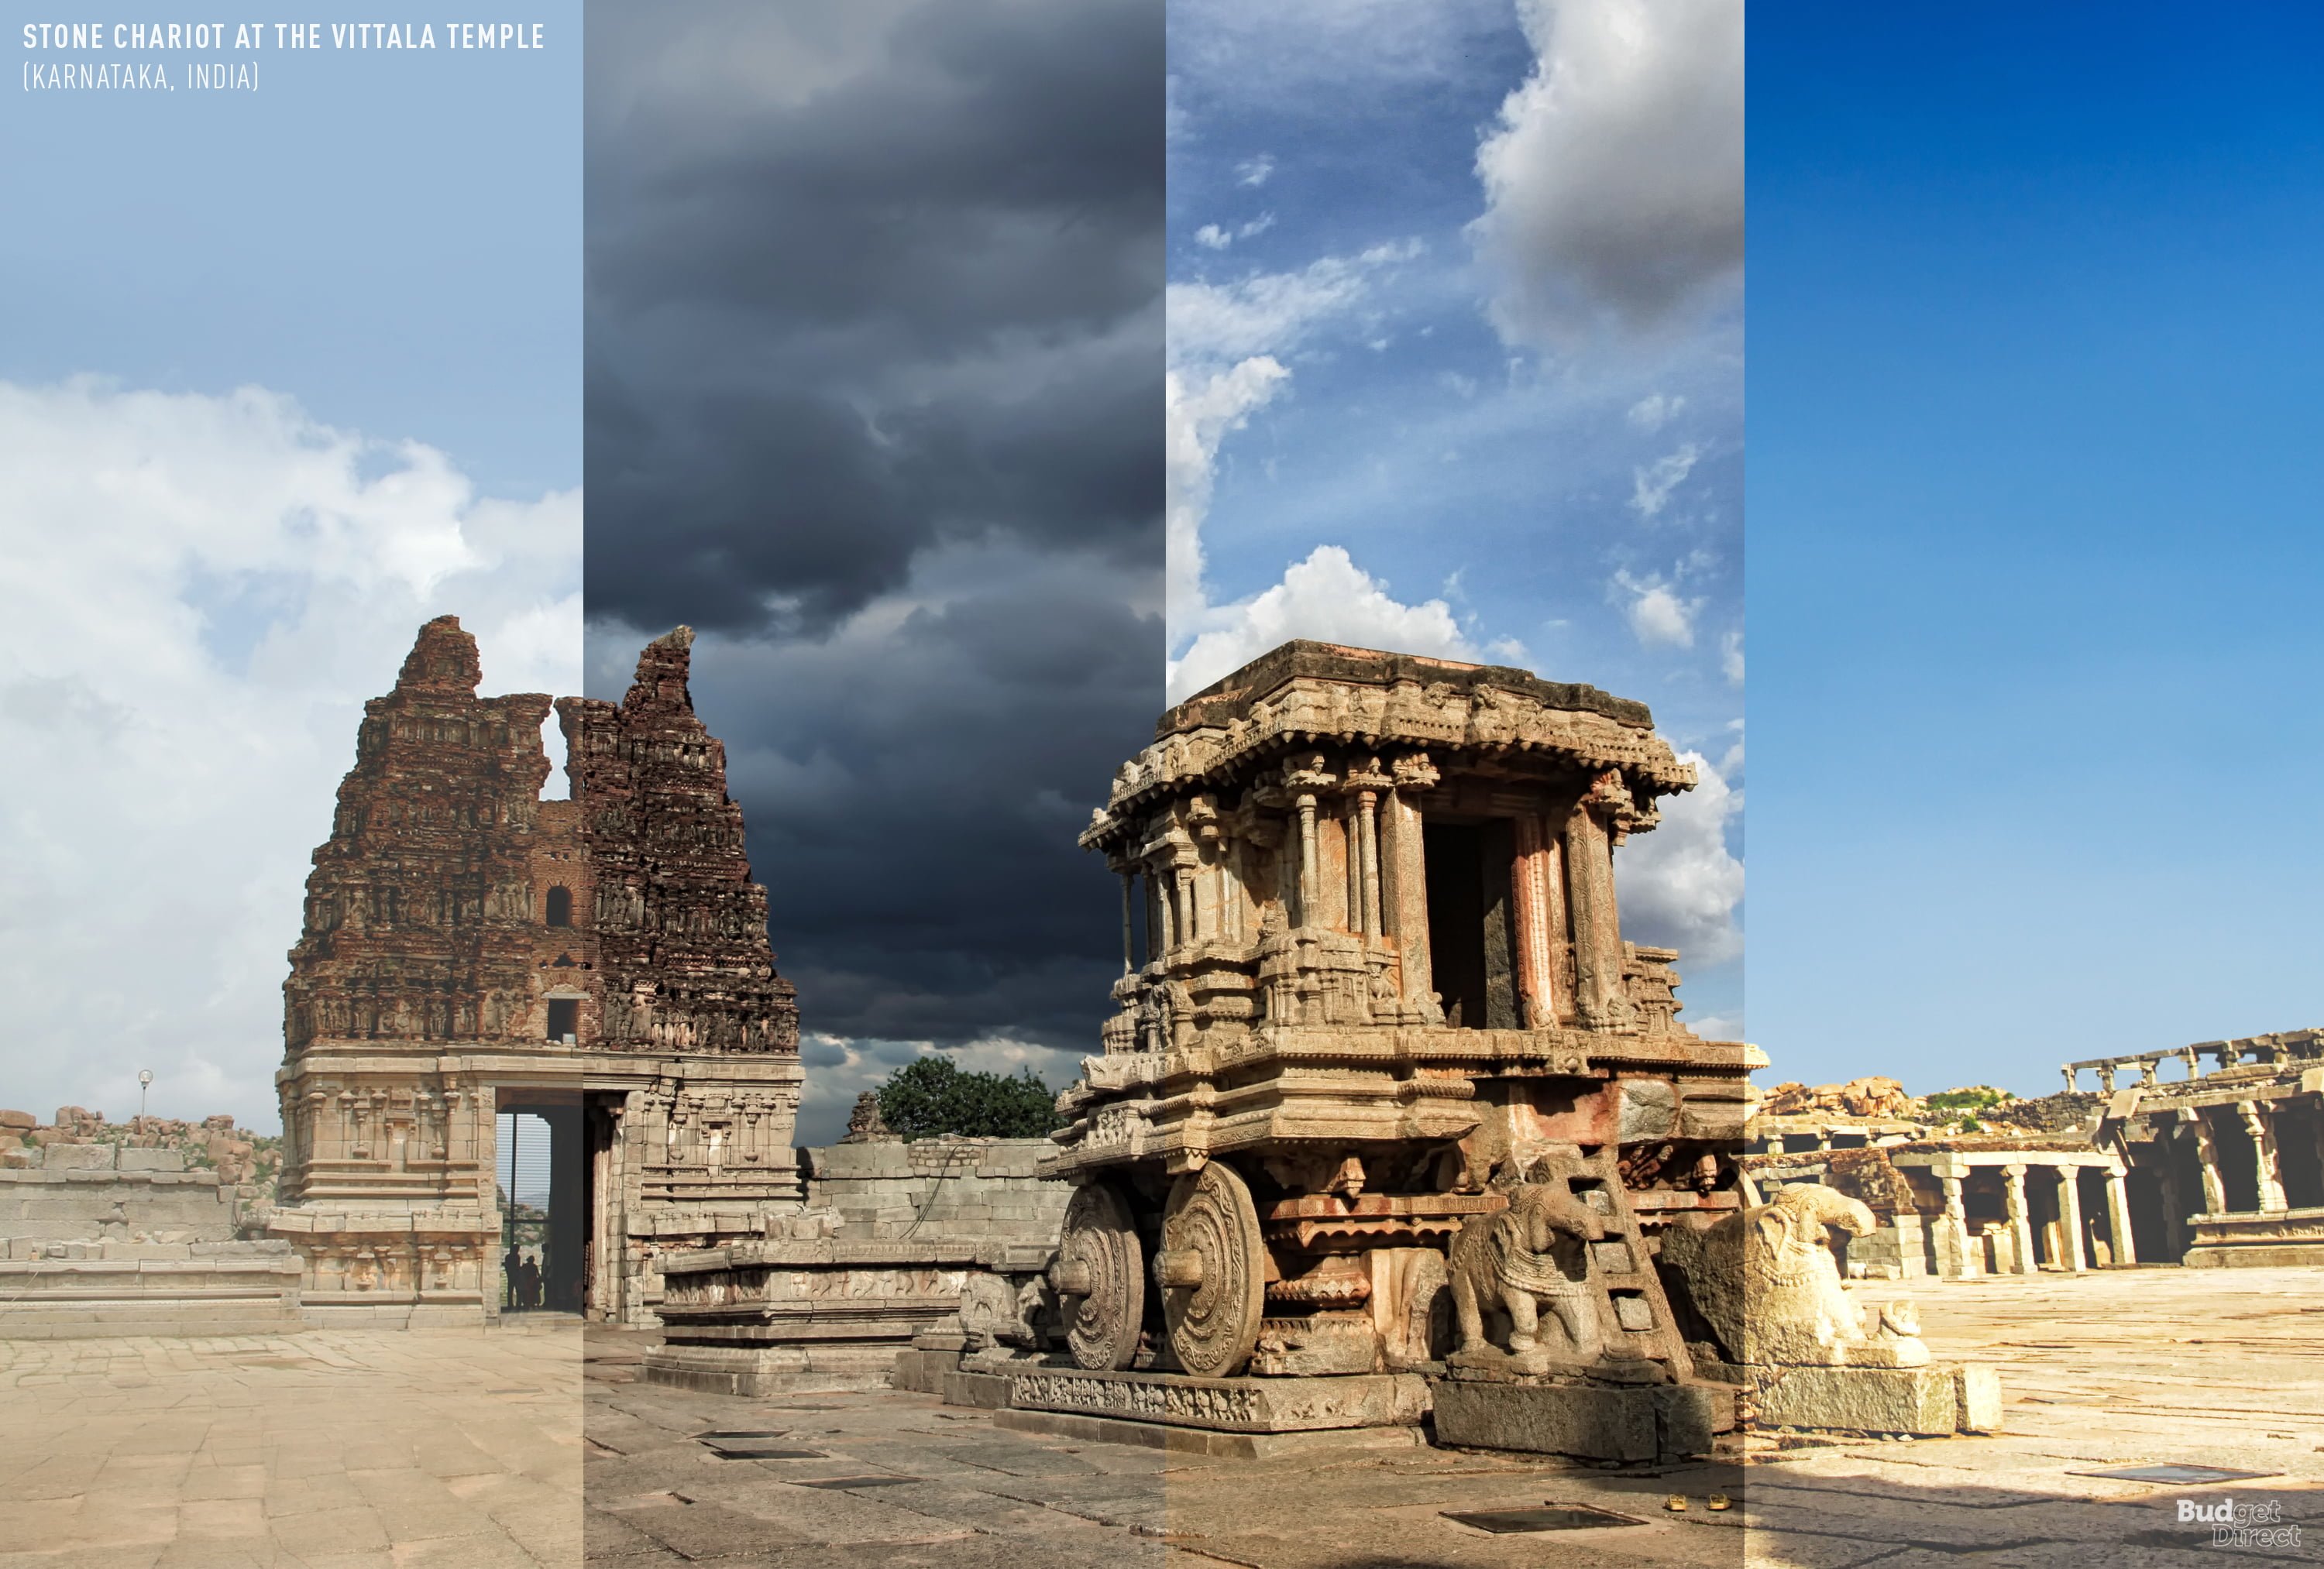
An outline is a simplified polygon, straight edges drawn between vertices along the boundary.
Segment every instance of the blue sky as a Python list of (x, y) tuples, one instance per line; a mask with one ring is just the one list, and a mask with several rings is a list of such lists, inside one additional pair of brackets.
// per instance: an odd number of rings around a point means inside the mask
[(1751, 34), (1754, 742), (1752, 1024), (1782, 1080), (1890, 1073), (1918, 1092), (1983, 1079), (2027, 1093), (2058, 1088), (2060, 1061), (2316, 1023), (2324, 829), (2310, 800), (2324, 766), (2318, 704), (2324, 450), (2313, 429), (2324, 359), (2324, 19), (2302, 7), (2050, 9), (1763, 7)]
[(1625, 0), (1242, 5), (1182, 0), (1169, 11), (1170, 649), (1176, 697), (1293, 635), (1515, 663), (1649, 702), (1671, 741), (1702, 757), (1705, 784), (1625, 852), (1626, 924), (1635, 938), (1679, 945), (1692, 1024), (1741, 1029), (1743, 541), (1741, 6), (1713, 0), (1653, 5)]
[[(576, 692), (580, 684), (580, 6), (536, 8), (549, 46), (540, 53), (262, 51), (256, 93), (189, 91), (183, 67), (239, 51), (42, 56), (168, 64), (181, 84), (171, 93), (0, 91), (0, 754), (10, 765), (0, 803), (0, 982), (20, 1003), (0, 1060), (0, 1096), (39, 1115), (69, 1103), (124, 1115), (150, 1067), (154, 1112), (275, 1126), (282, 985), (311, 849), (325, 837), (366, 698), (387, 691), (420, 622), (449, 610), (480, 638), (487, 691)], [(131, 20), (114, 8), (51, 5), (40, 21)]]
[[(16, 25), (5, 35), (13, 61), (258, 60), (257, 92), (0, 92), (0, 272), (10, 290), (0, 373), (22, 382), (95, 372), (155, 390), (218, 393), (252, 383), (294, 393), (318, 419), (454, 451), (480, 484), (495, 493), (530, 494), (578, 483), (580, 470), (580, 5), (560, 0), (528, 9), (549, 46), (538, 52), (462, 50), (437, 50), (281, 51), (26, 51)], [(65, 4), (40, 7), (38, 22), (127, 22), (124, 7)]]

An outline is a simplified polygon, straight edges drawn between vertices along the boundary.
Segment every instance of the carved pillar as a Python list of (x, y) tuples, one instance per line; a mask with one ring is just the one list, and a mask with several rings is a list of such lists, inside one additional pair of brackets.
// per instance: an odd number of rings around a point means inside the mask
[(1563, 845), (1575, 947), (1578, 1021), (1586, 1028), (1618, 1028), (1627, 1014), (1622, 980), (1622, 958), (1611, 865), (1611, 843), (1604, 827), (1585, 803), (1576, 806), (1567, 820)]
[(1939, 1275), (1958, 1278), (1982, 1274), (1983, 1271), (1970, 1251), (1963, 1190), (1963, 1179), (1958, 1176), (1941, 1177), (1943, 1194), (1943, 1208), (1934, 1229)]
[(1524, 1027), (1537, 1030), (1554, 1026), (1558, 1015), (1548, 894), (1546, 837), (1540, 816), (1527, 812), (1515, 818), (1512, 881), (1520, 1012)]
[(2150, 1089), (2159, 1087), (2156, 1071), (2157, 1063), (2152, 1059), (2141, 1060), (2137, 1065), (2140, 1074), (2140, 1087)]
[(2078, 1089), (2076, 1069), (2070, 1065), (2062, 1065), (2061, 1071), (2063, 1076), (2065, 1091), (2070, 1093)]
[(2024, 1275), (2035, 1272), (2034, 1252), (2025, 1184), (2026, 1165), (2013, 1163), (2002, 1168), (2006, 1180), (2005, 1208), (2015, 1256), (2013, 1272)]
[(2116, 1266), (2130, 1266), (2137, 1262), (2126, 1189), (2126, 1167), (2118, 1161), (2108, 1169), (2107, 1182), (2107, 1211), (2112, 1261)]
[(1359, 794), (1357, 858), (1360, 866), (1361, 928), (1369, 942), (1378, 943), (1383, 933), (1378, 824), (1378, 792), (1367, 789)]
[(2069, 1272), (2085, 1272), (2089, 1267), (2083, 1234), (2078, 1167), (2062, 1165), (2054, 1168), (2059, 1180), (2058, 1195), (2060, 1223), (2064, 1256), (2059, 1262)]
[(1156, 913), (1153, 929), (1156, 940), (1148, 959), (1157, 959), (1175, 951), (1178, 940), (1175, 928), (1174, 903), (1167, 874), (1167, 868), (1149, 867), (1147, 874), (1149, 891), (1149, 911)]
[(1177, 934), (1180, 944), (1190, 945), (1199, 940), (1202, 933), (1197, 912), (1193, 867), (1184, 864), (1174, 864), (1171, 874), (1177, 906)]
[(2236, 1111), (2253, 1146), (2255, 1154), (2258, 1209), (2264, 1213), (2279, 1213), (2287, 1207), (2282, 1180), (2277, 1148), (2270, 1115), (2262, 1112), (2255, 1102), (2236, 1102)]
[(2187, 1247), (2184, 1223), (2185, 1207), (2178, 1179), (2175, 1137), (2167, 1130), (2155, 1141), (2159, 1157), (2155, 1169), (2163, 1211), (2163, 1244), (2168, 1261), (2178, 1262)]
[(1122, 875), (1122, 910), (1123, 974), (1130, 974), (1135, 969), (1133, 906), (1135, 885), (1135, 873), (1125, 871)]
[(1344, 810), (1342, 815), (1345, 910), (1344, 929), (1351, 934), (1360, 935), (1365, 930), (1363, 922), (1364, 875), (1359, 805), (1354, 794), (1344, 797)]
[(2209, 1119), (2199, 1111), (2194, 1114), (2193, 1126), (2196, 1135), (2205, 1214), (2218, 1215), (2227, 1212), (2223, 1180), (2218, 1166), (2216, 1143)]
[(1316, 838), (1316, 799), (1312, 794), (1302, 793), (1296, 800), (1299, 846), (1295, 926), (1305, 927), (1313, 923), (1319, 890), (1318, 849)]
[(1412, 796), (1435, 784), (1437, 775), (1423, 754), (1399, 759), (1396, 766), (1397, 786), (1383, 801), (1381, 865), (1383, 878), (1383, 912), (1388, 928), (1398, 947), (1402, 1005), (1407, 1016), (1430, 1022), (1442, 1020), (1434, 1000), (1428, 938), (1422, 813)]

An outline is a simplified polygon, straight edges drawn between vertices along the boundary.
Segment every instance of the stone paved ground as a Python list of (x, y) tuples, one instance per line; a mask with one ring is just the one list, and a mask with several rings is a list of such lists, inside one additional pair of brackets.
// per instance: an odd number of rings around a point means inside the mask
[(581, 1344), (577, 1320), (518, 1321), (495, 1331), (352, 1332), (324, 1330), (256, 1338), (0, 1341), (0, 1569), (528, 1569), (580, 1562)]
[[(581, 1335), (543, 1324), (479, 1333), (310, 1333), (258, 1340), (0, 1342), (0, 1569), (327, 1569), (562, 1565), (719, 1564), (917, 1569), (1194, 1569), (1222, 1563), (1268, 1569), (1452, 1569), (1455, 1565), (1680, 1564), (1916, 1569), (1970, 1563), (2057, 1569), (2083, 1565), (2316, 1562), (2324, 1528), (2324, 1271), (2153, 1271), (1915, 1286), (1932, 1344), (2003, 1364), (2012, 1432), (1994, 1438), (1820, 1445), (1753, 1455), (1748, 1464), (1627, 1473), (1414, 1448), (1231, 1463), (1008, 1432), (984, 1414), (897, 1393), (749, 1400), (686, 1394), (631, 1382), (641, 1336), (591, 1335), (585, 1427)], [(2304, 1533), (2300, 1547), (2257, 1552), (2209, 1546), (2206, 1528), (2175, 1522), (2177, 1500), (2273, 1501)], [(1646, 1524), (1558, 1535), (1488, 1536), (1443, 1519), (1443, 1510), (1518, 1507), (1554, 1500), (1613, 1509)], [(2072, 1476), (2074, 1471), (2169, 1459), (2282, 1473), (2227, 1489), (2159, 1487)], [(779, 1431), (814, 1460), (720, 1460), (693, 1436), (711, 1428)], [(1712, 1490), (1742, 1500), (1725, 1515), (1702, 1508)], [(1684, 1517), (1660, 1509), (1673, 1490), (1693, 1500)]]
[[(1919, 1298), (1927, 1335), (1941, 1355), (1974, 1355), (2003, 1365), (2011, 1432), (1997, 1437), (1757, 1449), (1744, 1464), (1625, 1473), (1421, 1449), (1231, 1463), (1005, 1432), (989, 1417), (908, 1394), (800, 1396), (776, 1402), (691, 1395), (615, 1381), (636, 1344), (613, 1335), (593, 1341), (586, 1544), (591, 1564), (622, 1568), (686, 1562), (1030, 1569), (1231, 1564), (1259, 1569), (1452, 1569), (1452, 1565), (1708, 1564), (1912, 1569), (1970, 1563), (2057, 1569), (2085, 1565), (2309, 1563), (2324, 1554), (2324, 1354), (2315, 1334), (2324, 1309), (2324, 1271), (2147, 1271), (1870, 1289)], [(2303, 1532), (2300, 1546), (2257, 1551), (2211, 1546), (2208, 1528), (2177, 1523), (2177, 1500), (2273, 1501)], [(1643, 1519), (1643, 1525), (1553, 1535), (1489, 1536), (1443, 1519), (1443, 1510), (1520, 1507), (1549, 1501), (1589, 1504)], [(2078, 1477), (2072, 1472), (2172, 1460), (2283, 1474), (2223, 1489), (2160, 1486)], [(711, 1428), (779, 1431), (814, 1460), (722, 1461), (691, 1436)], [(817, 1490), (807, 1482), (864, 1476), (912, 1477), (894, 1485)], [(1714, 1490), (1742, 1500), (1725, 1515), (1702, 1508)], [(1683, 1517), (1660, 1507), (1673, 1491), (1691, 1496)]]

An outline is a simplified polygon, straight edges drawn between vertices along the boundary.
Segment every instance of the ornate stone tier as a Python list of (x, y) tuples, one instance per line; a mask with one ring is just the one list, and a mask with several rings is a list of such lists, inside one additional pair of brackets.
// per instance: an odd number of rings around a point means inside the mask
[(1208, 1379), (1164, 1373), (1102, 1372), (1045, 1367), (1012, 1373), (1009, 1402), (1013, 1408), (1110, 1417), (1229, 1433), (1265, 1434), (1419, 1424), (1430, 1410), (1430, 1391), (1425, 1380), (1408, 1375), (1266, 1380)]
[(1126, 812), (1153, 794), (1215, 782), (1287, 750), (1326, 739), (1349, 739), (1370, 748), (1397, 744), (1558, 758), (1593, 770), (1613, 766), (1659, 786), (1653, 794), (1692, 788), (1696, 777), (1654, 733), (1648, 708), (1586, 685), (1547, 682), (1526, 671), (1296, 640), (1287, 643), (1166, 712), (1157, 725), (1157, 741), (1121, 767), (1105, 813), (1093, 826), (1084, 842), (1100, 842)]
[(1056, 1136), (1062, 1147), (1044, 1169), (1056, 1176), (1097, 1170), (1121, 1160), (1158, 1158), (1174, 1173), (1216, 1154), (1296, 1141), (1355, 1147), (1466, 1140), (1496, 1114), (1493, 1101), (1479, 1095), (1480, 1079), (1559, 1081), (1550, 1105), (1527, 1105), (1512, 1133), (1539, 1140), (1600, 1145), (1668, 1138), (1722, 1143), (1739, 1141), (1750, 1100), (1745, 1072), (1765, 1060), (1748, 1044), (1704, 1042), (1691, 1036), (1613, 1037), (1573, 1030), (1507, 1031), (1390, 1026), (1370, 1031), (1272, 1030), (1171, 1051), (1119, 1053), (1085, 1060), (1084, 1078), (1059, 1098), (1069, 1123)]

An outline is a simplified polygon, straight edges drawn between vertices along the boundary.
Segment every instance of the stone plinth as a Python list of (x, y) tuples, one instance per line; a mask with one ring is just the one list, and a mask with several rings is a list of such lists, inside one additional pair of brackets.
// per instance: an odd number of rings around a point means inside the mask
[(2301, 1207), (2272, 1212), (2216, 1213), (2193, 1216), (2189, 1224), (2193, 1241), (2181, 1262), (2190, 1268), (2310, 1266), (2324, 1262), (2324, 1208)]
[(1276, 1434), (1360, 1427), (1417, 1426), (1430, 1410), (1429, 1381), (1412, 1373), (1356, 1376), (1208, 1379), (1159, 1372), (1095, 1372), (1067, 1367), (1023, 1372), (1012, 1375), (1009, 1403), (1015, 1409), (1050, 1411), (1235, 1434)]
[(1931, 1364), (1915, 1368), (1791, 1367), (1755, 1371), (1758, 1427), (1944, 1436), (1959, 1432), (1991, 1433), (2003, 1427), (1998, 1372), (1988, 1364)]
[(254, 1243), (235, 1244), (103, 1244), (104, 1258), (0, 1262), (0, 1340), (130, 1336), (217, 1336), (294, 1334), (306, 1327), (300, 1307), (301, 1261), (281, 1243)]
[(279, 1334), (300, 1329), (300, 1261), (280, 1241), (245, 1239), (240, 1193), (212, 1171), (187, 1171), (179, 1152), (55, 1142), (45, 1147), (43, 1169), (0, 1170), (0, 1339)]
[(908, 1142), (885, 1138), (801, 1152), (809, 1178), (807, 1207), (784, 1222), (790, 1236), (669, 1254), (662, 1262), (663, 1292), (657, 1309), (667, 1332), (666, 1344), (645, 1359), (649, 1380), (741, 1392), (883, 1387), (899, 1372), (899, 1386), (940, 1394), (965, 1349), (1037, 1342), (1040, 1274), (1052, 1261), (1068, 1189), (1037, 1178), (1033, 1163), (1047, 1141), (938, 1138)]
[(1701, 1384), (1666, 1384), (1629, 1387), (1473, 1381), (1434, 1380), (1434, 1434), (1438, 1444), (1553, 1454), (1586, 1459), (1631, 1462), (1681, 1459), (1709, 1454), (1715, 1434), (1734, 1427), (1733, 1393)]

